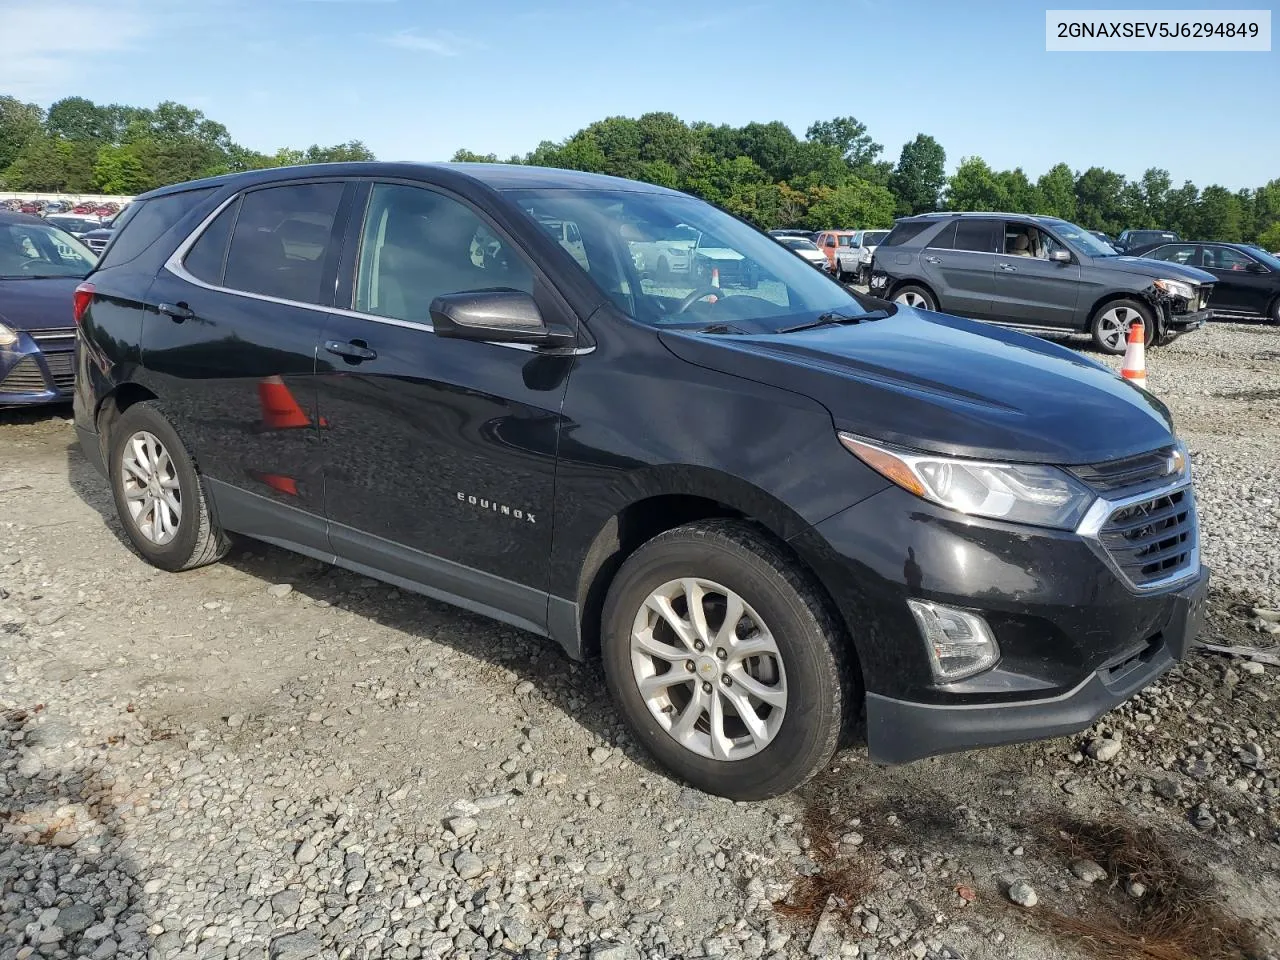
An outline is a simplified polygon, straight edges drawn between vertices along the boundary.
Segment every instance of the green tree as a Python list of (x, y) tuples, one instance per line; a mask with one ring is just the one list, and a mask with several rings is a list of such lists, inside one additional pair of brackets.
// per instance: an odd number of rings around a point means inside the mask
[(896, 203), (895, 197), (887, 188), (854, 178), (837, 188), (818, 188), (816, 197), (809, 207), (807, 215), (808, 224), (812, 229), (837, 228), (867, 228), (886, 227), (892, 224)]
[(897, 213), (908, 215), (937, 210), (942, 190), (946, 184), (945, 163), (945, 150), (933, 137), (921, 133), (903, 146), (897, 163), (889, 182), (889, 188), (897, 199)]
[(98, 150), (93, 171), (93, 184), (95, 189), (101, 193), (132, 195), (143, 191), (148, 187), (142, 163), (131, 147), (106, 145)]
[(1180, 188), (1170, 190), (1165, 196), (1165, 222), (1162, 226), (1178, 233), (1184, 237), (1193, 238), (1199, 236), (1199, 190), (1189, 181), (1185, 181)]
[(456, 151), (451, 158), (452, 162), (495, 163), (499, 162), (497, 155), (493, 153), (485, 154), (479, 154), (463, 148)]
[(1266, 250), (1275, 253), (1280, 252), (1280, 220), (1273, 223), (1258, 234), (1257, 245)]
[(968, 157), (962, 159), (956, 171), (949, 179), (946, 202), (948, 209), (972, 211), (995, 211), (1007, 209), (1008, 200), (1000, 180), (985, 161), (978, 157)]
[(1241, 210), (1239, 198), (1226, 188), (1219, 185), (1210, 185), (1203, 190), (1200, 196), (1197, 239), (1239, 242), (1241, 238)]
[(115, 132), (105, 112), (90, 100), (83, 97), (68, 97), (54, 103), (49, 108), (46, 121), (46, 131), (53, 135), (68, 140), (97, 144), (113, 142)]
[(1168, 171), (1158, 168), (1148, 168), (1143, 174), (1138, 184), (1141, 197), (1142, 216), (1145, 222), (1141, 225), (1157, 229), (1164, 228), (1168, 213), (1167, 207), (1168, 197), (1171, 187), (1171, 181)]
[(0, 96), (0, 175), (4, 172), (14, 161), (26, 143), (41, 131), (43, 113), (37, 105), (29, 103), (22, 103), (13, 96)]
[(818, 143), (838, 149), (852, 168), (856, 169), (862, 166), (873, 164), (884, 149), (867, 132), (866, 125), (851, 116), (846, 116), (812, 124), (806, 131), (806, 139)]
[(1020, 167), (1009, 171), (1000, 171), (994, 175), (1007, 205), (1005, 209), (1011, 212), (1035, 214), (1042, 212), (1043, 201), (1036, 185), (1032, 183)]
[(4, 178), (11, 189), (22, 191), (37, 191), (64, 192), (69, 190), (74, 176), (74, 160), (70, 142), (53, 137), (41, 131), (26, 141), (6, 171)]
[(798, 172), (797, 163), (800, 157), (800, 142), (785, 124), (775, 121), (768, 123), (750, 122), (738, 131), (732, 145), (713, 151), (714, 156), (726, 159), (741, 155), (748, 157), (773, 181), (781, 181), (789, 179)]
[(1255, 192), (1246, 188), (1242, 188), (1235, 193), (1241, 212), (1241, 226), (1240, 233), (1242, 242), (1253, 242), (1256, 238), (1258, 232), (1257, 225), (1257, 209)]
[(1075, 188), (1075, 176), (1068, 165), (1064, 163), (1058, 163), (1037, 179), (1037, 186), (1040, 196), (1042, 212), (1046, 215), (1058, 217), (1070, 221), (1075, 221), (1077, 214)]
[(1078, 177), (1076, 183), (1077, 217), (1079, 223), (1087, 229), (1103, 231), (1113, 235), (1123, 230), (1126, 226), (1121, 194), (1125, 184), (1125, 178), (1120, 174), (1098, 167), (1091, 167)]
[(322, 163), (345, 162), (372, 161), (376, 159), (375, 155), (362, 141), (353, 140), (348, 142), (342, 143), (327, 147), (312, 145), (304, 152), (304, 163)]

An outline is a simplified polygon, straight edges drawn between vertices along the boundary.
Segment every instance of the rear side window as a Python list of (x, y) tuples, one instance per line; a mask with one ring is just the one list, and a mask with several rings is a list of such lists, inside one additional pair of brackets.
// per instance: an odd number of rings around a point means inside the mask
[(939, 233), (928, 245), (930, 248), (945, 249), (954, 249), (957, 227), (957, 222), (952, 222)]
[(222, 286), (226, 254), (239, 206), (238, 200), (227, 206), (204, 231), (186, 255), (183, 264), (189, 273), (207, 283), (217, 286)]
[(135, 259), (149, 248), (165, 233), (200, 203), (214, 193), (217, 188), (210, 187), (176, 193), (131, 203), (117, 220), (113, 235), (98, 264), (99, 269), (126, 263)]
[(236, 290), (305, 303), (323, 304), (322, 281), (328, 256), (334, 246), (334, 224), (345, 187), (341, 182), (296, 184), (254, 190), (243, 197), (226, 259), (223, 286)]
[(998, 242), (999, 222), (990, 220), (960, 219), (956, 225), (955, 249), (991, 253), (998, 252), (1000, 246)]
[(883, 241), (882, 246), (889, 247), (903, 245), (936, 224), (932, 219), (923, 221), (903, 221), (896, 224)]

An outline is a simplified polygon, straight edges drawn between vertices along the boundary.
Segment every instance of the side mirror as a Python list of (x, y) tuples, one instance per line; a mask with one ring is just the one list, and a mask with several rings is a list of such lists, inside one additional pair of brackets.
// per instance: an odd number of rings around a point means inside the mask
[(501, 289), (447, 294), (434, 299), (430, 305), (430, 313), (436, 335), (445, 338), (504, 343), (516, 343), (551, 346), (566, 346), (574, 342), (571, 332), (553, 330), (547, 326), (532, 296), (520, 291)]
[(1071, 254), (1065, 250), (1057, 249), (1050, 252), (1049, 256), (1049, 260), (1056, 263), (1066, 264), (1071, 262)]
[(1255, 262), (1251, 262), (1246, 266), (1246, 271), (1252, 274), (1266, 274), (1270, 272), (1269, 269), (1262, 264)]

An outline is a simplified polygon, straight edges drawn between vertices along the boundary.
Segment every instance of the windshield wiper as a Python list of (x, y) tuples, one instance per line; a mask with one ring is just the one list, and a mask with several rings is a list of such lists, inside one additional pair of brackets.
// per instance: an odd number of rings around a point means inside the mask
[(812, 321), (778, 330), (777, 333), (784, 334), (791, 333), (833, 325), (848, 324), (857, 324), (864, 321), (884, 319), (891, 315), (886, 311), (881, 310), (855, 315), (848, 315), (832, 312), (822, 314)]

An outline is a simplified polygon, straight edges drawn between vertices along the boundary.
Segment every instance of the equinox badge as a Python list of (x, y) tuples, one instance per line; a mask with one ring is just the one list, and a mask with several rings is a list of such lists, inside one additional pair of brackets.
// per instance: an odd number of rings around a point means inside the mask
[(536, 519), (533, 513), (472, 495), (468, 495), (457, 491), (457, 501), (477, 507), (482, 510), (490, 511), (505, 516), (509, 516), (518, 520), (524, 520), (530, 523), (536, 523)]

